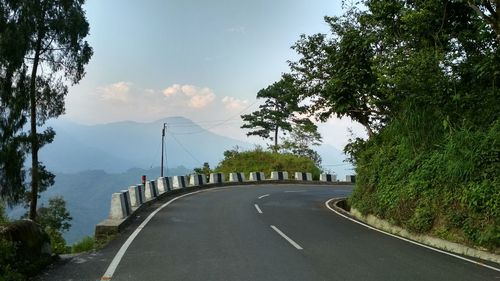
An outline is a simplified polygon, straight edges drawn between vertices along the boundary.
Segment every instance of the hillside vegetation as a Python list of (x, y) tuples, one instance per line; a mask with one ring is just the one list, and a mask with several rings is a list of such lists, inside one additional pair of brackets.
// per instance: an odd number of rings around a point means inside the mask
[(314, 179), (318, 179), (321, 171), (311, 159), (306, 157), (289, 154), (282, 154), (258, 149), (240, 152), (236, 150), (229, 150), (224, 153), (224, 158), (215, 169), (217, 172), (221, 172), (227, 175), (232, 172), (242, 172), (247, 175), (251, 172), (264, 172), (267, 178), (269, 177), (272, 171), (287, 171), (289, 174), (289, 178), (293, 176), (295, 172), (308, 172), (312, 173)]
[(500, 23), (498, 1), (458, 1), (436, 0), (409, 1), (395, 0), (387, 1), (367, 0), (360, 1), (364, 8), (351, 7), (340, 17), (324, 17), (332, 33), (304, 36), (293, 46), (300, 58), (290, 64), (302, 100), (307, 102), (309, 111), (320, 120), (346, 116), (366, 127), (368, 139), (354, 139), (344, 150), (356, 166), (357, 180), (350, 204), (365, 214), (373, 214), (417, 233), (426, 233), (499, 252), (500, 246), (500, 91)]

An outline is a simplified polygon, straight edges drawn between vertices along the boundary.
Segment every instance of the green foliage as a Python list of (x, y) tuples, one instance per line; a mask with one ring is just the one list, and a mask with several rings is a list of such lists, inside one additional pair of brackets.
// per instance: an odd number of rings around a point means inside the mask
[(198, 168), (194, 168), (193, 171), (198, 174), (202, 174), (208, 177), (213, 171), (212, 170), (210, 167), (208, 162), (205, 162), (203, 166), (203, 167)]
[(278, 146), (278, 141), (279, 131), (285, 134), (291, 131), (294, 123), (301, 119), (294, 116), (302, 110), (298, 105), (298, 96), (297, 89), (291, 76), (284, 74), (281, 80), (261, 90), (257, 94), (257, 98), (265, 99), (264, 104), (260, 105), (259, 110), (250, 114), (242, 115), (241, 117), (245, 123), (241, 128), (250, 129), (247, 135), (255, 135), (265, 139), (269, 139), (275, 143), (272, 146), (273, 150), (277, 152)]
[[(20, 242), (14, 242), (4, 236), (0, 236), (0, 281), (7, 281), (30, 280), (29, 278), (36, 275), (42, 269), (53, 261), (53, 257), (45, 254), (40, 255), (34, 252), (32, 248), (30, 249), (30, 245), (21, 245)], [(19, 237), (14, 238), (19, 240)]]
[(3, 202), (1, 200), (0, 203), (0, 228), (3, 225), (7, 224), (9, 221), (5, 210), (5, 206)]
[(62, 236), (61, 232), (60, 232), (49, 227), (46, 227), (45, 230), (48, 235), (50, 239), (51, 247), (52, 252), (57, 255), (69, 253), (71, 248), (67, 246), (65, 240)]
[(365, 126), (369, 136), (368, 140), (356, 139), (344, 148), (357, 170), (356, 186), (350, 203), (364, 213), (371, 213), (419, 233), (432, 233), (474, 245), (497, 249), (500, 245), (500, 126), (500, 49), (500, 26), (493, 1), (457, 1), (435, 0), (411, 1), (393, 0), (389, 1), (365, 0), (363, 9), (352, 8), (340, 17), (324, 18), (331, 29), (331, 34), (303, 35), (293, 47), (299, 55), (299, 60), (290, 63), (293, 76), (301, 90), (299, 100), (308, 100), (308, 110), (323, 121), (332, 116), (347, 116)]
[(458, 233), (458, 240), (463, 240), (468, 243), (494, 249), (500, 247), (500, 177), (498, 173), (500, 169), (500, 121), (496, 121), (486, 132), (482, 130), (460, 129), (445, 134), (438, 143), (437, 147), (428, 147), (415, 152), (411, 142), (401, 142), (398, 131), (393, 131), (392, 124), (370, 141), (365, 143), (362, 150), (357, 150), (357, 183), (350, 203), (364, 213), (371, 213), (391, 220), (416, 232), (428, 232), (435, 228), (443, 228), (450, 232)]
[(295, 124), (293, 124), (290, 134), (287, 138), (283, 138), (282, 143), (279, 147), (279, 151), (282, 153), (290, 153), (298, 156), (302, 156), (307, 157), (315, 162), (317, 166), (321, 166), (321, 156), (315, 151), (310, 147), (320, 145), (322, 141), (322, 137), (317, 130), (317, 125), (307, 118), (302, 120), (297, 120)]
[[(69, 252), (70, 248), (66, 245), (66, 241), (61, 234), (69, 230), (71, 226), (70, 222), (72, 218), (66, 208), (66, 202), (60, 195), (49, 199), (47, 207), (41, 206), (37, 211), (37, 221), (49, 236), (53, 253), (58, 254), (64, 254)], [(27, 213), (22, 217), (28, 217)]]
[(14, 243), (4, 239), (0, 237), (0, 281), (10, 281), (27, 280), (27, 278), (24, 274), (20, 273), (18, 269), (23, 264), (19, 260), (16, 255), (16, 248)]
[(72, 245), (71, 250), (72, 253), (79, 253), (89, 251), (95, 249), (97, 245), (96, 244), (94, 237), (86, 236), (88, 237), (85, 237), (81, 240)]
[[(51, 0), (27, 0), (25, 1), (1, 1), (0, 6), (0, 106), (0, 137), (2, 141), (0, 147), (0, 195), (11, 204), (19, 203), (26, 188), (24, 181), (24, 158), (27, 153), (31, 154), (31, 175), (30, 212), (29, 217), (34, 220), (36, 216), (38, 194), (53, 183), (54, 176), (45, 169), (38, 159), (38, 153), (41, 147), (53, 140), (55, 134), (51, 127), (40, 133), (37, 132), (38, 127), (43, 125), (48, 119), (57, 117), (64, 113), (65, 109), (64, 99), (68, 91), (68, 84), (77, 84), (85, 74), (84, 67), (89, 61), (93, 53), (92, 49), (84, 39), (89, 33), (89, 27), (83, 8), (84, 1), (80, 0), (61, 1)], [(30, 121), (29, 137), (22, 131), (28, 117)], [(8, 164), (2, 164), (6, 159)], [(27, 69), (31, 72), (28, 76)]]
[(312, 160), (306, 157), (293, 155), (294, 154), (282, 154), (266, 151), (258, 148), (251, 151), (246, 151), (240, 152), (235, 150), (231, 151), (226, 151), (224, 154), (225, 158), (221, 161), (215, 170), (227, 174), (237, 171), (238, 172), (242, 172), (247, 174), (251, 172), (264, 172), (268, 177), (272, 171), (287, 171), (291, 176), (296, 172), (311, 172), (314, 178), (319, 178), (320, 170)]
[(40, 207), (37, 212), (38, 222), (42, 227), (47, 228), (47, 227), (62, 233), (69, 230), (71, 226), (70, 222), (72, 218), (66, 208), (66, 203), (61, 196), (57, 196), (49, 199), (48, 203), (48, 207)]

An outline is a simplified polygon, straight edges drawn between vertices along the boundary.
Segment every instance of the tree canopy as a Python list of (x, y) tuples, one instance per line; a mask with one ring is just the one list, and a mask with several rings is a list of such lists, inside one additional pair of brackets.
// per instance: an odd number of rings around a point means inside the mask
[(310, 114), (323, 121), (331, 117), (348, 117), (366, 127), (369, 139), (354, 139), (345, 149), (357, 170), (356, 186), (350, 203), (364, 213), (371, 213), (390, 220), (415, 232), (432, 234), (464, 243), (496, 249), (500, 246), (500, 179), (498, 174), (500, 159), (500, 90), (499, 13), (497, 0), (463, 0), (456, 1), (442, 0), (405, 1), (401, 0), (364, 0), (359, 6), (349, 7), (341, 17), (324, 17), (330, 28), (330, 34), (302, 35), (292, 48), (300, 55), (296, 61), (290, 61), (291, 74), (298, 89), (298, 100), (305, 103)]
[[(2, 181), (2, 196), (13, 202), (19, 201), (19, 194), (24, 193), (24, 174), (22, 164), (26, 153), (31, 154), (31, 167), (30, 218), (34, 219), (36, 215), (37, 198), (40, 191), (53, 183), (54, 177), (38, 160), (38, 151), (44, 145), (53, 141), (55, 133), (50, 127), (39, 134), (36, 130), (49, 119), (55, 118), (64, 113), (64, 99), (68, 90), (67, 82), (74, 84), (79, 82), (85, 74), (84, 67), (89, 61), (93, 50), (84, 39), (89, 33), (89, 26), (83, 10), (84, 0), (59, 1), (55, 0), (27, 0), (25, 1), (0, 1), (0, 51), (1, 109), (0, 131), (5, 142), (0, 150), (8, 158), (18, 160), (0, 164), (0, 169), (7, 179)], [(30, 122), (29, 136), (21, 131), (28, 117)]]
[(258, 110), (250, 114), (242, 115), (241, 117), (245, 123), (241, 128), (250, 129), (247, 135), (255, 135), (265, 139), (269, 139), (274, 142), (274, 146), (273, 150), (277, 150), (280, 129), (283, 134), (292, 131), (292, 124), (297, 120), (296, 113), (300, 111), (298, 103), (298, 96), (294, 84), (294, 80), (288, 75), (283, 75), (281, 80), (261, 90), (257, 94), (257, 99), (265, 99), (264, 104), (260, 105)]

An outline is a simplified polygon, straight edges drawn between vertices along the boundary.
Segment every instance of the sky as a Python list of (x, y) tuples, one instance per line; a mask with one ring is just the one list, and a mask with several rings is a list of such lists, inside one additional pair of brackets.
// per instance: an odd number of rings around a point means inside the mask
[[(302, 34), (329, 33), (329, 28), (322, 18), (326, 15), (333, 16), (342, 14), (341, 0), (244, 0), (239, 1), (219, 0), (135, 0), (87, 0), (84, 7), (90, 26), (90, 35), (87, 39), (94, 50), (94, 55), (86, 68), (86, 75), (79, 84), (69, 88), (64, 119), (83, 124), (99, 124), (120, 121), (150, 122), (171, 116), (183, 116), (216, 133), (241, 140), (256, 142), (260, 140), (244, 136), (246, 132), (239, 128), (242, 124), (239, 115), (257, 110), (260, 101), (256, 100), (257, 92), (280, 79), (282, 73), (289, 72), (287, 60), (296, 60), (299, 56), (290, 48)], [(325, 142), (341, 149), (345, 145), (352, 131), (357, 136), (365, 135), (362, 127), (346, 118), (340, 120), (333, 118), (327, 122), (318, 125)]]

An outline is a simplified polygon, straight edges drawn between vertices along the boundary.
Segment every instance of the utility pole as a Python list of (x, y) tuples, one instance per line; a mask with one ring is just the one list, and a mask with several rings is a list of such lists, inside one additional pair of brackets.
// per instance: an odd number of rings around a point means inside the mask
[(161, 177), (164, 177), (164, 140), (166, 132), (167, 123), (163, 123), (162, 136), (162, 145), (161, 162)]

